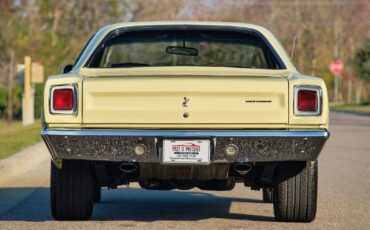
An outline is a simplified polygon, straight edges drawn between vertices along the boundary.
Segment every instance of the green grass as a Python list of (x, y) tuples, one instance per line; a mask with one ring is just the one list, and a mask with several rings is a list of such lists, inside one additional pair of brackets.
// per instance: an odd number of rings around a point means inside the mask
[(23, 126), (21, 121), (15, 121), (9, 126), (5, 120), (0, 120), (0, 160), (10, 156), (14, 154), (31, 145), (41, 141), (40, 130), (40, 120), (36, 120), (34, 124), (26, 126)]
[(357, 112), (361, 112), (370, 113), (370, 105), (367, 103), (360, 103), (358, 104), (335, 104), (330, 106), (331, 109), (335, 110), (350, 111)]

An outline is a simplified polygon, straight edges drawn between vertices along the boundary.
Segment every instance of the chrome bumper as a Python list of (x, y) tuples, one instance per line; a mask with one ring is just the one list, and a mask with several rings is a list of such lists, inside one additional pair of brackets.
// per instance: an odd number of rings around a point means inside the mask
[[(329, 132), (325, 130), (306, 131), (308, 130), (296, 131), (278, 130), (274, 131), (264, 130), (188, 130), (81, 130), (55, 130), (43, 129), (41, 134), (52, 155), (53, 159), (76, 159), (106, 161), (126, 161), (159, 163), (163, 139), (207, 139), (211, 140), (211, 163), (217, 163), (245, 161), (256, 162), (285, 161), (301, 161), (316, 160), (325, 142), (329, 136)], [(232, 156), (225, 154), (225, 148), (231, 144), (238, 146), (238, 153)], [(136, 155), (134, 149), (138, 144), (145, 145), (146, 149), (145, 153), (141, 155)]]

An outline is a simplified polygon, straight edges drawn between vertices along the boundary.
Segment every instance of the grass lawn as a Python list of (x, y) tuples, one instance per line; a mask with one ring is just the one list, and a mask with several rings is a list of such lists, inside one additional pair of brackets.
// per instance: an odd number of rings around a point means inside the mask
[(331, 109), (335, 110), (352, 111), (357, 112), (361, 112), (370, 113), (370, 105), (354, 105), (348, 104), (350, 105), (334, 105), (330, 107)]
[(41, 141), (40, 130), (40, 120), (36, 120), (34, 124), (27, 126), (23, 126), (21, 121), (14, 121), (9, 127), (5, 120), (0, 120), (0, 160), (12, 155), (29, 146), (40, 141)]

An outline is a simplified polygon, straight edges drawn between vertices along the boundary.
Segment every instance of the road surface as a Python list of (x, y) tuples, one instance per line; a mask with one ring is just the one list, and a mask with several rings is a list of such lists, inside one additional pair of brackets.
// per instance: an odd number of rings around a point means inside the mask
[[(348, 114), (332, 113), (331, 118), (330, 130), (332, 134), (319, 159), (319, 195), (317, 216), (315, 221), (307, 224), (287, 223), (274, 222), (272, 204), (265, 204), (261, 202), (261, 192), (253, 191), (239, 184), (232, 192), (211, 192), (195, 189), (187, 191), (149, 191), (141, 189), (135, 184), (115, 190), (103, 189), (102, 202), (95, 206), (93, 217), (91, 221), (71, 222), (59, 222), (52, 219), (49, 206), (49, 160), (47, 159), (37, 168), (0, 185), (0, 229), (24, 229), (28, 228), (43, 229), (84, 229), (99, 228), (116, 229), (120, 228), (149, 229), (266, 229), (370, 229), (370, 117), (349, 115)], [(40, 150), (41, 156), (47, 154), (46, 148), (42, 146)]]

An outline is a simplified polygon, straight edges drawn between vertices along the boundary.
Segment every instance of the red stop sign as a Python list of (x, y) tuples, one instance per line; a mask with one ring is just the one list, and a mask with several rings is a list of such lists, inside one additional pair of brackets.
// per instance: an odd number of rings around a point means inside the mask
[(341, 74), (343, 70), (344, 66), (342, 61), (340, 60), (333, 60), (330, 65), (330, 70), (332, 74), (337, 75)]

